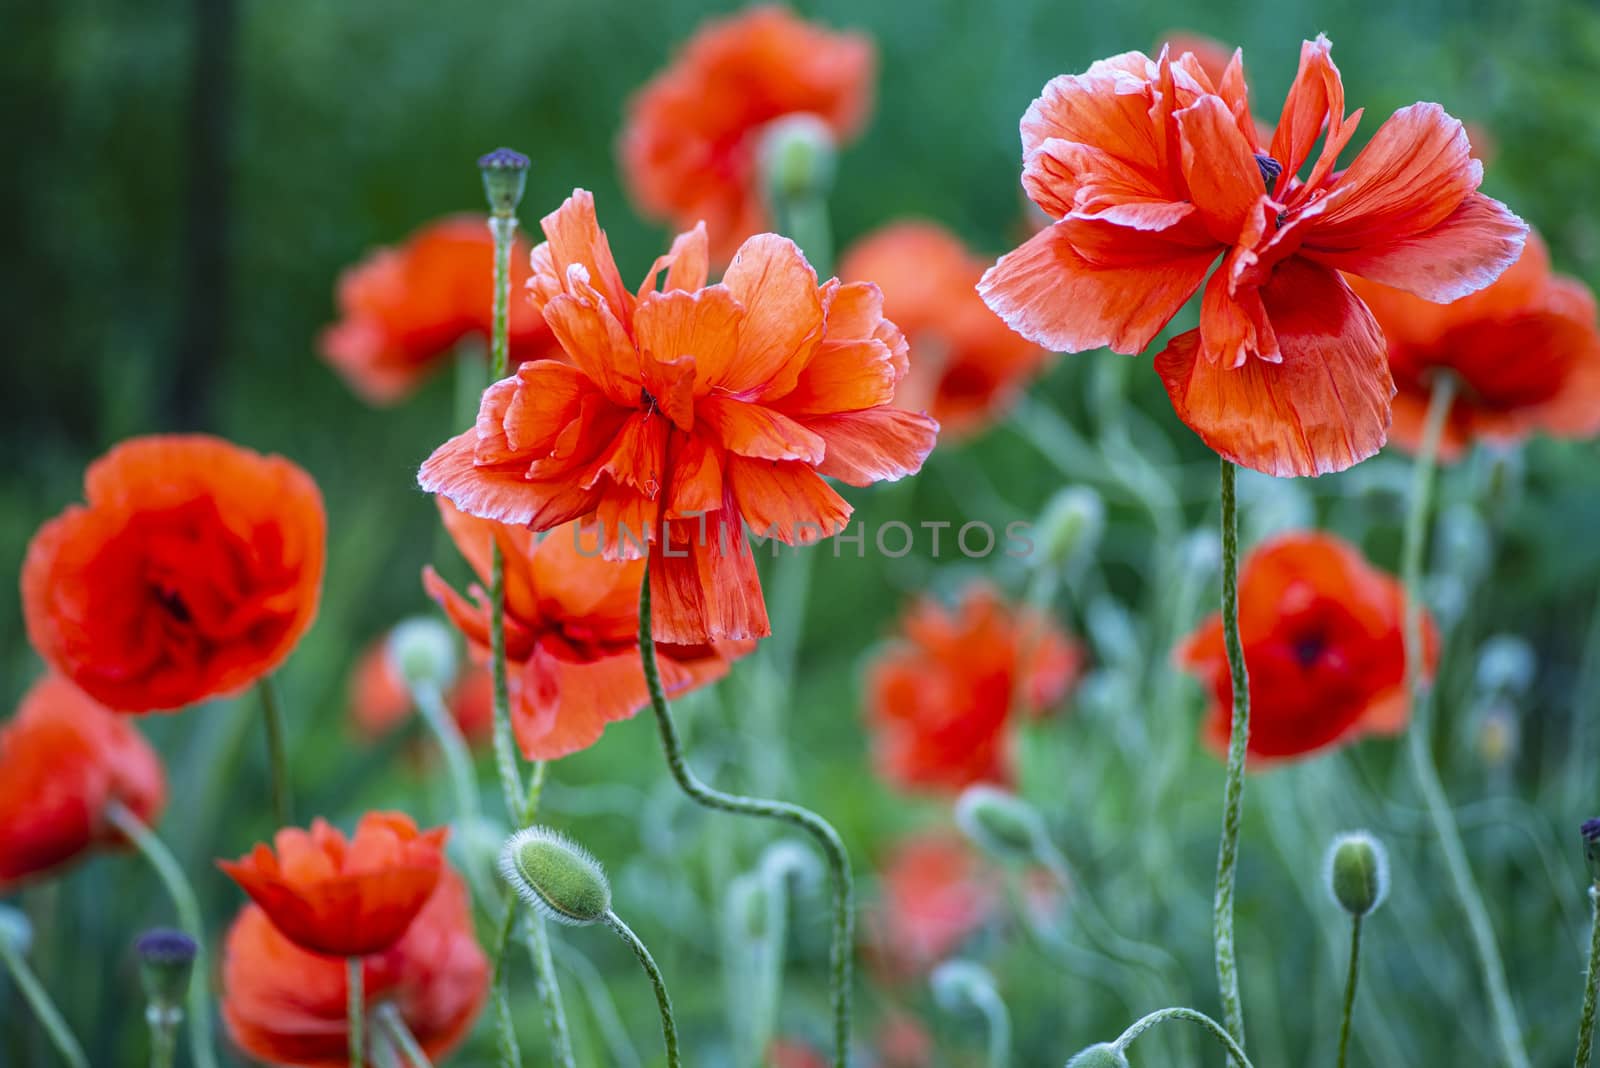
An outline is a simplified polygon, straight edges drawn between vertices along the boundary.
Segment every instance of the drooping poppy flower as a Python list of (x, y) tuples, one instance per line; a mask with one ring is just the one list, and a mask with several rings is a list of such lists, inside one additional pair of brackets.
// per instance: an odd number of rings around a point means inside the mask
[(49, 664), (107, 707), (119, 712), (171, 710), (244, 688), (284, 662), (315, 616), (325, 564), (325, 520), (321, 495), (309, 475), (283, 457), (265, 456), (206, 435), (148, 436), (124, 441), (90, 466), (85, 481), (87, 505), (73, 505), (35, 532), (22, 569), (21, 592), (29, 639)]
[(781, 6), (763, 5), (703, 25), (671, 66), (646, 85), (631, 102), (619, 146), (624, 181), (641, 212), (685, 230), (703, 220), (707, 225), (713, 259), (724, 264), (743, 240), (771, 227), (758, 172), (758, 149), (763, 132), (774, 121), (801, 113), (821, 118), (840, 144), (858, 133), (870, 109), (875, 61), (871, 40), (858, 33), (835, 33), (801, 20)]
[(905, 334), (910, 348), (910, 371), (896, 393), (895, 404), (912, 411), (927, 410), (939, 423), (944, 434), (964, 435), (980, 430), (999, 415), (1047, 358), (1048, 353), (1009, 329), (988, 310), (974, 289), (987, 264), (970, 254), (957, 237), (931, 222), (900, 222), (882, 228), (858, 242), (841, 258), (841, 278), (874, 282), (883, 290), (885, 311)]
[(444, 864), (442, 848), (449, 829), (441, 827), (421, 833), (409, 816), (395, 812), (374, 812), (363, 815), (351, 839), (321, 819), (314, 820), (309, 832), (293, 827), (277, 831), (274, 850), (263, 843), (237, 861), (219, 861), (217, 865), (246, 891), (285, 936), (306, 951), (332, 956), (362, 956), (386, 950), (401, 938), (435, 890)]
[(1391, 438), (1410, 452), (1418, 448), (1436, 374), (1454, 374), (1459, 384), (1440, 443), (1441, 459), (1454, 460), (1475, 440), (1513, 442), (1536, 431), (1567, 438), (1588, 438), (1600, 433), (1600, 340), (1593, 294), (1578, 280), (1553, 274), (1544, 244), (1532, 234), (1521, 258), (1490, 287), (1446, 306), (1430, 305), (1404, 292), (1358, 279), (1349, 280), (1356, 293), (1372, 308), (1387, 340), (1390, 364), (1398, 388)]
[(963, 942), (986, 923), (999, 904), (998, 883), (960, 837), (932, 831), (903, 840), (894, 847), (881, 872), (879, 901), (866, 918), (869, 958), (884, 980), (903, 981), (924, 975), (955, 952)]
[[(245, 906), (225, 936), (222, 966), (222, 1016), (233, 1042), (251, 1057), (268, 1063), (312, 1068), (343, 1068), (348, 1064), (347, 983), (345, 962), (306, 952), (283, 935), (258, 905)], [(467, 892), (459, 876), (447, 866), (439, 875), (438, 886), (403, 937), (387, 950), (362, 959), (363, 993), (367, 1006), (392, 1003), (431, 1061), (441, 1063), (470, 1030), (487, 996), (489, 965), (475, 938)]]
[[(1023, 118), (1024, 186), (1056, 222), (990, 268), (979, 288), (992, 309), (1023, 335), (1053, 349), (1074, 352), (1104, 346), (1129, 354), (1142, 352), (1204, 282), (1199, 328), (1174, 337), (1154, 362), (1179, 417), (1225, 459), (1274, 475), (1313, 475), (1346, 468), (1376, 452), (1385, 441), (1394, 389), (1381, 332), (1365, 304), (1353, 294), (1339, 272), (1357, 274), (1437, 302), (1451, 301), (1490, 284), (1521, 252), (1526, 226), (1501, 204), (1477, 192), (1482, 171), (1460, 123), (1434, 104), (1418, 103), (1395, 112), (1345, 170), (1335, 169), (1362, 113), (1344, 114), (1344, 91), (1325, 37), (1302, 48), (1299, 72), (1269, 143), (1263, 145), (1250, 111), (1241, 57), (1236, 55), (1217, 84), (1193, 56), (1125, 54), (1051, 81)], [(1302, 175), (1320, 138), (1321, 152)]]
[[(468, 516), (441, 498), (439, 511), (452, 538), (481, 581), (490, 582), (491, 545), (499, 543), (505, 564), (505, 628), (514, 735), (528, 760), (554, 760), (594, 744), (609, 723), (629, 718), (650, 702), (638, 647), (638, 606), (645, 561), (607, 561), (574, 524), (560, 527), (538, 540), (526, 530)], [(754, 649), (753, 641), (690, 644), (657, 643), (658, 666), (668, 695), (679, 694), (726, 676), (732, 661)], [(424, 587), (462, 632), (480, 661), (489, 656), (490, 599), (482, 585), (470, 587), (471, 600), (454, 591), (430, 566), (424, 573)]]
[[(356, 729), (364, 739), (373, 740), (383, 737), (404, 723), (413, 713), (413, 701), (404, 679), (394, 663), (388, 647), (388, 640), (385, 636), (369, 645), (358, 660), (349, 680), (349, 708)], [(492, 735), (492, 679), (487, 669), (480, 665), (466, 666), (445, 696), (445, 704), (465, 740), (472, 744), (486, 743)]]
[[(1249, 677), (1251, 715), (1248, 754), (1253, 763), (1308, 755), (1372, 734), (1395, 734), (1405, 727), (1410, 702), (1404, 688), (1405, 656), (1403, 629), (1405, 592), (1397, 580), (1371, 566), (1354, 547), (1325, 532), (1285, 533), (1260, 545), (1244, 559), (1239, 580), (1239, 626)], [(1210, 618), (1177, 648), (1177, 662), (1201, 680), (1212, 695), (1203, 737), (1218, 753), (1224, 752), (1230, 736), (1232, 691), (1220, 615)], [(1424, 668), (1430, 676), (1438, 660), (1437, 633), (1430, 618), (1425, 617)]]
[(758, 576), (742, 525), (791, 545), (830, 536), (844, 527), (852, 508), (821, 476), (861, 486), (915, 472), (935, 443), (935, 421), (891, 406), (896, 387), (907, 371), (906, 341), (882, 314), (880, 291), (870, 283), (819, 283), (798, 247), (768, 233), (745, 242), (720, 284), (707, 286), (708, 257), (704, 227), (682, 234), (652, 268), (637, 296), (624, 287), (588, 193), (580, 189), (542, 223), (548, 240), (535, 250), (530, 291), (572, 362), (536, 361), (487, 389), (474, 427), (443, 444), (422, 466), (418, 482), (473, 515), (543, 531), (573, 520), (593, 521), (607, 559), (649, 558), (656, 639), (681, 644), (761, 637), (771, 633)]
[(154, 825), (166, 801), (166, 780), (158, 755), (132, 724), (106, 710), (65, 679), (53, 674), (40, 678), (25, 695), (15, 716), (0, 727), (0, 895), (8, 892), (18, 884), (58, 869), (98, 846), (123, 844), (121, 835), (106, 821), (107, 804), (117, 801), (147, 825)]
[(1014, 715), (1041, 715), (1062, 701), (1079, 673), (1082, 657), (1079, 647), (1048, 619), (1006, 603), (993, 588), (977, 584), (968, 589), (954, 611), (928, 598), (910, 608), (902, 623), (903, 639), (879, 656), (870, 667), (867, 684), (869, 725), (875, 734), (879, 773), (901, 788), (956, 793), (975, 783), (1010, 784)]
[[(398, 246), (378, 249), (340, 276), (337, 295), (341, 319), (322, 332), (320, 351), (356, 393), (370, 404), (387, 405), (403, 399), (466, 338), (479, 337), (486, 345), (492, 328), (493, 278), (493, 240), (482, 216), (452, 216), (424, 226)], [(522, 301), (513, 300), (509, 312), (509, 358), (513, 364), (560, 352), (541, 318)], [(512, 252), (512, 282), (518, 288), (527, 280), (528, 244), (518, 239)]]

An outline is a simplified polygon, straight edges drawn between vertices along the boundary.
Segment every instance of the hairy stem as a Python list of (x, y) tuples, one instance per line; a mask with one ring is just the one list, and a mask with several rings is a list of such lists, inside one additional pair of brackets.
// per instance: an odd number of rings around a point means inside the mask
[(1186, 1008), (1171, 1007), (1155, 1011), (1135, 1022), (1112, 1044), (1121, 1053), (1142, 1033), (1167, 1020), (1178, 1020), (1193, 1023), (1210, 1033), (1225, 1049), (1231, 1059), (1245, 1068), (1253, 1068), (1242, 1047), (1227, 1030), (1210, 1017), (1198, 1011)]
[(1352, 1019), (1358, 979), (1358, 970), (1362, 930), (1362, 917), (1356, 914), (1352, 919), (1352, 927), (1347, 974), (1338, 1044), (1337, 1068), (1345, 1068), (1351, 1031)]
[(1592, 885), (1589, 891), (1592, 906), (1591, 943), (1586, 975), (1583, 1004), (1574, 1068), (1589, 1068), (1596, 1019), (1597, 989), (1600, 985), (1600, 891)]
[(1232, 692), (1232, 717), (1214, 904), (1214, 936), (1216, 968), (1227, 1030), (1242, 1048), (1245, 1032), (1235, 954), (1234, 920), (1235, 886), (1240, 831), (1241, 801), (1249, 733), (1249, 684), (1238, 620), (1238, 583), (1239, 555), (1235, 465), (1224, 459), (1221, 463), (1222, 621)]
[(658, 1006), (669, 1068), (680, 1068), (680, 1058), (675, 1020), (668, 992), (659, 969), (647, 948), (634, 932), (613, 912), (608, 911), (603, 919), (632, 949), (651, 982)]

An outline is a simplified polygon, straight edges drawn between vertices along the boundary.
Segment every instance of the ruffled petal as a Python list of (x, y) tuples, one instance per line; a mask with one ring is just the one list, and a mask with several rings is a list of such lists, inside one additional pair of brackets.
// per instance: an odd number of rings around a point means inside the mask
[(605, 234), (598, 223), (593, 194), (586, 190), (576, 188), (556, 211), (544, 217), (540, 223), (548, 240), (534, 251), (532, 260), (535, 277), (529, 284), (536, 289), (568, 290), (576, 267), (584, 281), (595, 289), (607, 302), (613, 315), (625, 323), (630, 320), (634, 298), (623, 283)]
[(640, 298), (655, 290), (659, 272), (666, 270), (665, 291), (697, 292), (705, 288), (709, 273), (709, 250), (706, 226), (703, 221), (697, 223), (692, 229), (678, 235), (666, 255), (657, 258), (637, 293)]
[(1050, 137), (1025, 157), (1022, 182), (1031, 200), (1055, 220), (1073, 214), (1144, 230), (1164, 230), (1176, 224), (1194, 211), (1194, 206), (1175, 197), (1159, 178), (1146, 170), (1132, 166), (1102, 148)]
[(728, 451), (744, 456), (768, 460), (802, 460), (811, 465), (819, 463), (825, 455), (825, 443), (820, 436), (792, 418), (762, 405), (716, 395), (703, 399), (698, 408), (699, 417)]
[(1181, 165), (1194, 204), (1210, 235), (1221, 243), (1236, 243), (1262, 192), (1262, 178), (1250, 145), (1239, 129), (1226, 104), (1217, 96), (1202, 96), (1195, 104), (1175, 113), (1180, 131)]
[(425, 461), (418, 473), (418, 484), (424, 491), (443, 495), (467, 513), (503, 523), (527, 525), (542, 530), (581, 516), (592, 509), (599, 498), (598, 491), (563, 480), (546, 481), (529, 479), (520, 471), (494, 467), (478, 467), (474, 462), (475, 431), (469, 431), (446, 441)]
[(879, 481), (895, 481), (919, 470), (936, 443), (940, 425), (927, 415), (896, 408), (875, 408), (869, 410), (808, 417), (804, 424), (826, 442), (826, 454), (816, 468), (819, 473), (855, 486), (865, 487)]
[(739, 249), (722, 282), (744, 308), (735, 357), (707, 382), (730, 392), (779, 396), (791, 389), (822, 329), (823, 316), (816, 275), (794, 242), (774, 234), (761, 234), (747, 240)]
[(719, 285), (692, 292), (671, 291), (646, 295), (641, 301), (635, 315), (635, 334), (639, 348), (658, 361), (670, 362), (684, 356), (693, 356), (697, 381), (701, 384), (720, 381), (726, 377), (738, 349), (743, 309), (727, 287)]
[(757, 537), (777, 539), (787, 544), (812, 544), (845, 528), (852, 510), (850, 505), (807, 465), (799, 462), (769, 462), (729, 456), (724, 473), (741, 515)]

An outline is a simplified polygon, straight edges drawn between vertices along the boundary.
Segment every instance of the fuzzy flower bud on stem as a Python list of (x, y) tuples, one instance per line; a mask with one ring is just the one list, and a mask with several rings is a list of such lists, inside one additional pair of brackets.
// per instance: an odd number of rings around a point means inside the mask
[(391, 665), (410, 686), (428, 682), (441, 690), (448, 689), (456, 677), (458, 666), (456, 647), (448, 627), (437, 620), (425, 617), (415, 617), (401, 622), (392, 629), (386, 643), (386, 651)]
[(602, 867), (591, 854), (559, 833), (544, 827), (529, 827), (512, 835), (501, 851), (499, 865), (503, 878), (528, 904), (548, 919), (565, 925), (584, 926), (605, 922), (611, 908), (611, 887)]
[(1325, 881), (1333, 898), (1346, 912), (1355, 917), (1362, 917), (1373, 911), (1382, 903), (1388, 892), (1389, 876), (1387, 853), (1381, 843), (1367, 831), (1357, 831), (1338, 835), (1329, 848), (1325, 865)]
[(965, 836), (986, 853), (998, 860), (1028, 862), (1038, 860), (1046, 837), (1041, 817), (1028, 802), (1007, 791), (992, 786), (980, 784), (965, 789), (956, 803), (954, 813), (955, 822)]

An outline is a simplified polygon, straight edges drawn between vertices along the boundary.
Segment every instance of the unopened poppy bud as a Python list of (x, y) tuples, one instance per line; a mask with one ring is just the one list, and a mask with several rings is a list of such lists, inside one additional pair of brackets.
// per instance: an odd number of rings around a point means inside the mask
[(1485, 692), (1520, 696), (1525, 694), (1532, 684), (1536, 670), (1536, 658), (1532, 647), (1523, 639), (1510, 635), (1497, 635), (1484, 642), (1480, 650), (1476, 671), (1477, 685)]
[(954, 816), (958, 828), (979, 848), (996, 859), (1030, 861), (1037, 858), (1040, 844), (1046, 837), (1042, 821), (1036, 810), (1024, 800), (1007, 791), (989, 785), (977, 785), (966, 788), (955, 805)]
[(455, 644), (449, 629), (445, 624), (431, 618), (419, 617), (402, 621), (393, 628), (387, 641), (387, 652), (391, 665), (409, 684), (430, 683), (441, 690), (448, 688), (455, 679), (458, 661)]
[(1381, 843), (1367, 831), (1357, 831), (1338, 835), (1330, 846), (1325, 867), (1325, 877), (1330, 892), (1337, 904), (1352, 916), (1361, 917), (1375, 910), (1387, 896), (1389, 880), (1387, 854)]
[(939, 965), (930, 976), (930, 986), (936, 1003), (947, 1012), (982, 1006), (984, 1001), (995, 997), (995, 984), (992, 975), (982, 966), (968, 960), (952, 960)]
[(1594, 884), (1600, 888), (1600, 819), (1590, 819), (1581, 825), (1581, 833), (1586, 861)]
[(139, 958), (141, 983), (152, 1011), (167, 1012), (176, 1011), (181, 1005), (189, 986), (191, 974), (198, 949), (196, 941), (182, 931), (156, 927), (145, 932), (135, 941), (135, 949)]
[(832, 188), (836, 166), (836, 145), (831, 129), (820, 117), (809, 113), (796, 113), (771, 121), (760, 137), (759, 156), (765, 192), (770, 203), (785, 203), (825, 197)]
[(25, 913), (12, 907), (0, 905), (0, 941), (5, 941), (20, 957), (26, 957), (32, 949), (33, 933), (32, 925)]
[(1098, 493), (1085, 487), (1072, 487), (1056, 493), (1047, 504), (1039, 519), (1039, 532), (1045, 560), (1053, 566), (1064, 567), (1093, 553), (1100, 539), (1104, 526), (1104, 504)]
[(603, 869), (597, 860), (584, 849), (557, 832), (544, 827), (530, 827), (513, 834), (505, 843), (500, 856), (500, 870), (503, 877), (528, 904), (555, 922), (578, 926), (595, 924), (604, 920), (611, 910), (611, 888)]
[(480, 157), (478, 163), (482, 176), (487, 199), (494, 215), (500, 217), (508, 217), (513, 215), (523, 196), (527, 171), (530, 165), (528, 157), (508, 148), (502, 147)]
[(1129, 1068), (1130, 1063), (1123, 1052), (1112, 1043), (1100, 1043), (1082, 1050), (1067, 1062), (1066, 1068)]

